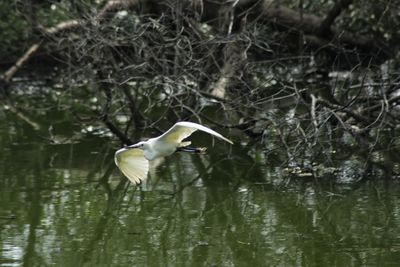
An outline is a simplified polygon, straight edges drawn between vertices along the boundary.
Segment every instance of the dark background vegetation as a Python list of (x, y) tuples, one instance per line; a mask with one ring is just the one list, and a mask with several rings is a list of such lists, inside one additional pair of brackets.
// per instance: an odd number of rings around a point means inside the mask
[[(373, 177), (398, 178), (400, 170), (399, 163), (400, 78), (399, 73), (400, 1), (373, 1), (360, 0), (316, 1), (309, 0), (287, 1), (256, 0), (228, 1), (189, 0), (185, 1), (121, 0), (64, 1), (16, 0), (0, 2), (0, 55), (2, 100), (7, 109), (25, 120), (28, 107), (41, 105), (28, 100), (36, 94), (51, 95), (53, 99), (61, 98), (80, 123), (98, 124), (126, 144), (134, 143), (134, 135), (144, 129), (154, 129), (154, 134), (179, 120), (190, 120), (225, 130), (239, 144), (249, 144), (263, 150), (268, 164), (273, 161), (284, 166), (285, 175), (300, 177), (335, 177), (338, 163), (350, 162), (357, 181)], [(21, 77), (30, 77), (30, 82), (44, 76), (62, 85), (50, 92), (25, 92), (20, 89)]]

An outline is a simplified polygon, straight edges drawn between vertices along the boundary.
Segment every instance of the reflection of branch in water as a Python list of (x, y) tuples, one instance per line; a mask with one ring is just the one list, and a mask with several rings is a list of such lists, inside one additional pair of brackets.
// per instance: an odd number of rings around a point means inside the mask
[(107, 181), (109, 177), (114, 169), (113, 164), (110, 164), (102, 178), (100, 179), (99, 184), (102, 185), (105, 190), (107, 197), (107, 204), (98, 222), (94, 228), (93, 232), (94, 234), (85, 247), (82, 253), (81, 262), (80, 266), (84, 266), (90, 261), (92, 254), (96, 251), (95, 246), (98, 245), (99, 240), (103, 239), (105, 234), (111, 234), (113, 227), (107, 228), (107, 225), (113, 225), (109, 222), (118, 219), (117, 213), (118, 215), (121, 210), (122, 203), (127, 192), (126, 179), (122, 179), (114, 190), (111, 189)]
[(42, 169), (39, 167), (35, 169), (35, 178), (34, 187), (27, 193), (29, 200), (30, 198), (29, 204), (30, 203), (28, 214), (29, 222), (29, 232), (26, 246), (24, 251), (24, 255), (22, 261), (24, 266), (32, 266), (33, 263), (38, 260), (36, 249), (37, 239), (37, 230), (41, 223), (41, 219), (43, 214), (42, 209), (42, 198), (41, 191), (43, 190), (42, 183)]
[(115, 165), (113, 161), (111, 162), (110, 162), (104, 174), (100, 179), (99, 181), (99, 185), (102, 185), (106, 190), (108, 186), (108, 179), (111, 175), (115, 168)]
[(182, 192), (186, 187), (190, 186), (195, 182), (200, 179), (206, 174), (213, 168), (220, 163), (226, 160), (228, 160), (228, 158), (224, 158), (222, 159), (221, 159), (212, 164), (211, 164), (207, 167), (201, 172), (193, 179), (189, 182), (185, 184), (180, 187), (175, 191), (170, 195), (173, 197), (177, 194)]
[(110, 156), (109, 158), (110, 152), (110, 146), (106, 145), (107, 146), (103, 146), (102, 150), (100, 151), (94, 160), (95, 164), (91, 165), (93, 166), (88, 175), (87, 176), (87, 180), (89, 181), (93, 181), (93, 177), (95, 177), (95, 175), (99, 173), (99, 171), (103, 166), (107, 166), (106, 172), (103, 175), (101, 179), (100, 177), (100, 181), (104, 179), (107, 181), (109, 176), (110, 176), (112, 171), (115, 169), (115, 165), (113, 160), (110, 160)]
[(9, 102), (7, 103), (3, 103), (3, 105), (4, 109), (9, 111), (15, 115), (20, 119), (31, 126), (34, 130), (40, 130), (40, 125), (24, 114), (13, 105), (13, 104)]

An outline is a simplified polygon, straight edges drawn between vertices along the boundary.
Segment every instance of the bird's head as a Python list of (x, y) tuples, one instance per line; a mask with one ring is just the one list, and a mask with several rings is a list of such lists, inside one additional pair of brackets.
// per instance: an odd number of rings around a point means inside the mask
[(138, 148), (144, 150), (148, 149), (149, 147), (149, 142), (145, 141), (140, 141), (140, 142), (133, 145), (128, 146), (127, 148), (129, 149), (134, 148)]
[(135, 144), (128, 146), (128, 148), (132, 149), (134, 148), (145, 149), (147, 144), (146, 143), (145, 141), (140, 141), (142, 142), (139, 142)]

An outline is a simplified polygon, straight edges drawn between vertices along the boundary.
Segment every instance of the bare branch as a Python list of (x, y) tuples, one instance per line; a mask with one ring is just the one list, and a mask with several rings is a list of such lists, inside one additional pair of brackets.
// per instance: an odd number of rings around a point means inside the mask
[(331, 33), (331, 27), (335, 19), (340, 15), (342, 11), (348, 7), (352, 2), (354, 0), (338, 0), (332, 8), (328, 13), (327, 15), (320, 24), (320, 28), (319, 30), (321, 35), (324, 36), (329, 36)]

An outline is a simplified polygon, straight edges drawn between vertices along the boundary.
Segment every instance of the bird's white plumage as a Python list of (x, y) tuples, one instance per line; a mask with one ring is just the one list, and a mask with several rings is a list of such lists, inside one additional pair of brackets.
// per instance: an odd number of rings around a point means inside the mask
[(215, 131), (209, 128), (199, 124), (191, 122), (178, 122), (166, 132), (162, 135), (158, 137), (160, 141), (177, 144), (178, 147), (182, 141), (182, 140), (188, 137), (194, 132), (198, 130), (208, 133), (221, 139), (231, 144), (233, 144), (233, 142), (223, 136)]
[(123, 148), (117, 151), (115, 155), (115, 163), (128, 179), (135, 184), (139, 183), (147, 178), (149, 167), (149, 160), (153, 160), (157, 158), (171, 155), (179, 147), (188, 145), (191, 142), (181, 142), (194, 132), (198, 130), (208, 133), (231, 144), (234, 143), (215, 131), (209, 128), (199, 124), (190, 122), (178, 122), (166, 132), (160, 136), (143, 142), (143, 141), (129, 147)]
[(136, 184), (147, 178), (149, 167), (149, 162), (144, 156), (143, 150), (139, 148), (128, 149), (126, 148), (122, 148), (115, 153), (115, 162), (118, 167), (122, 172), (131, 182)]

